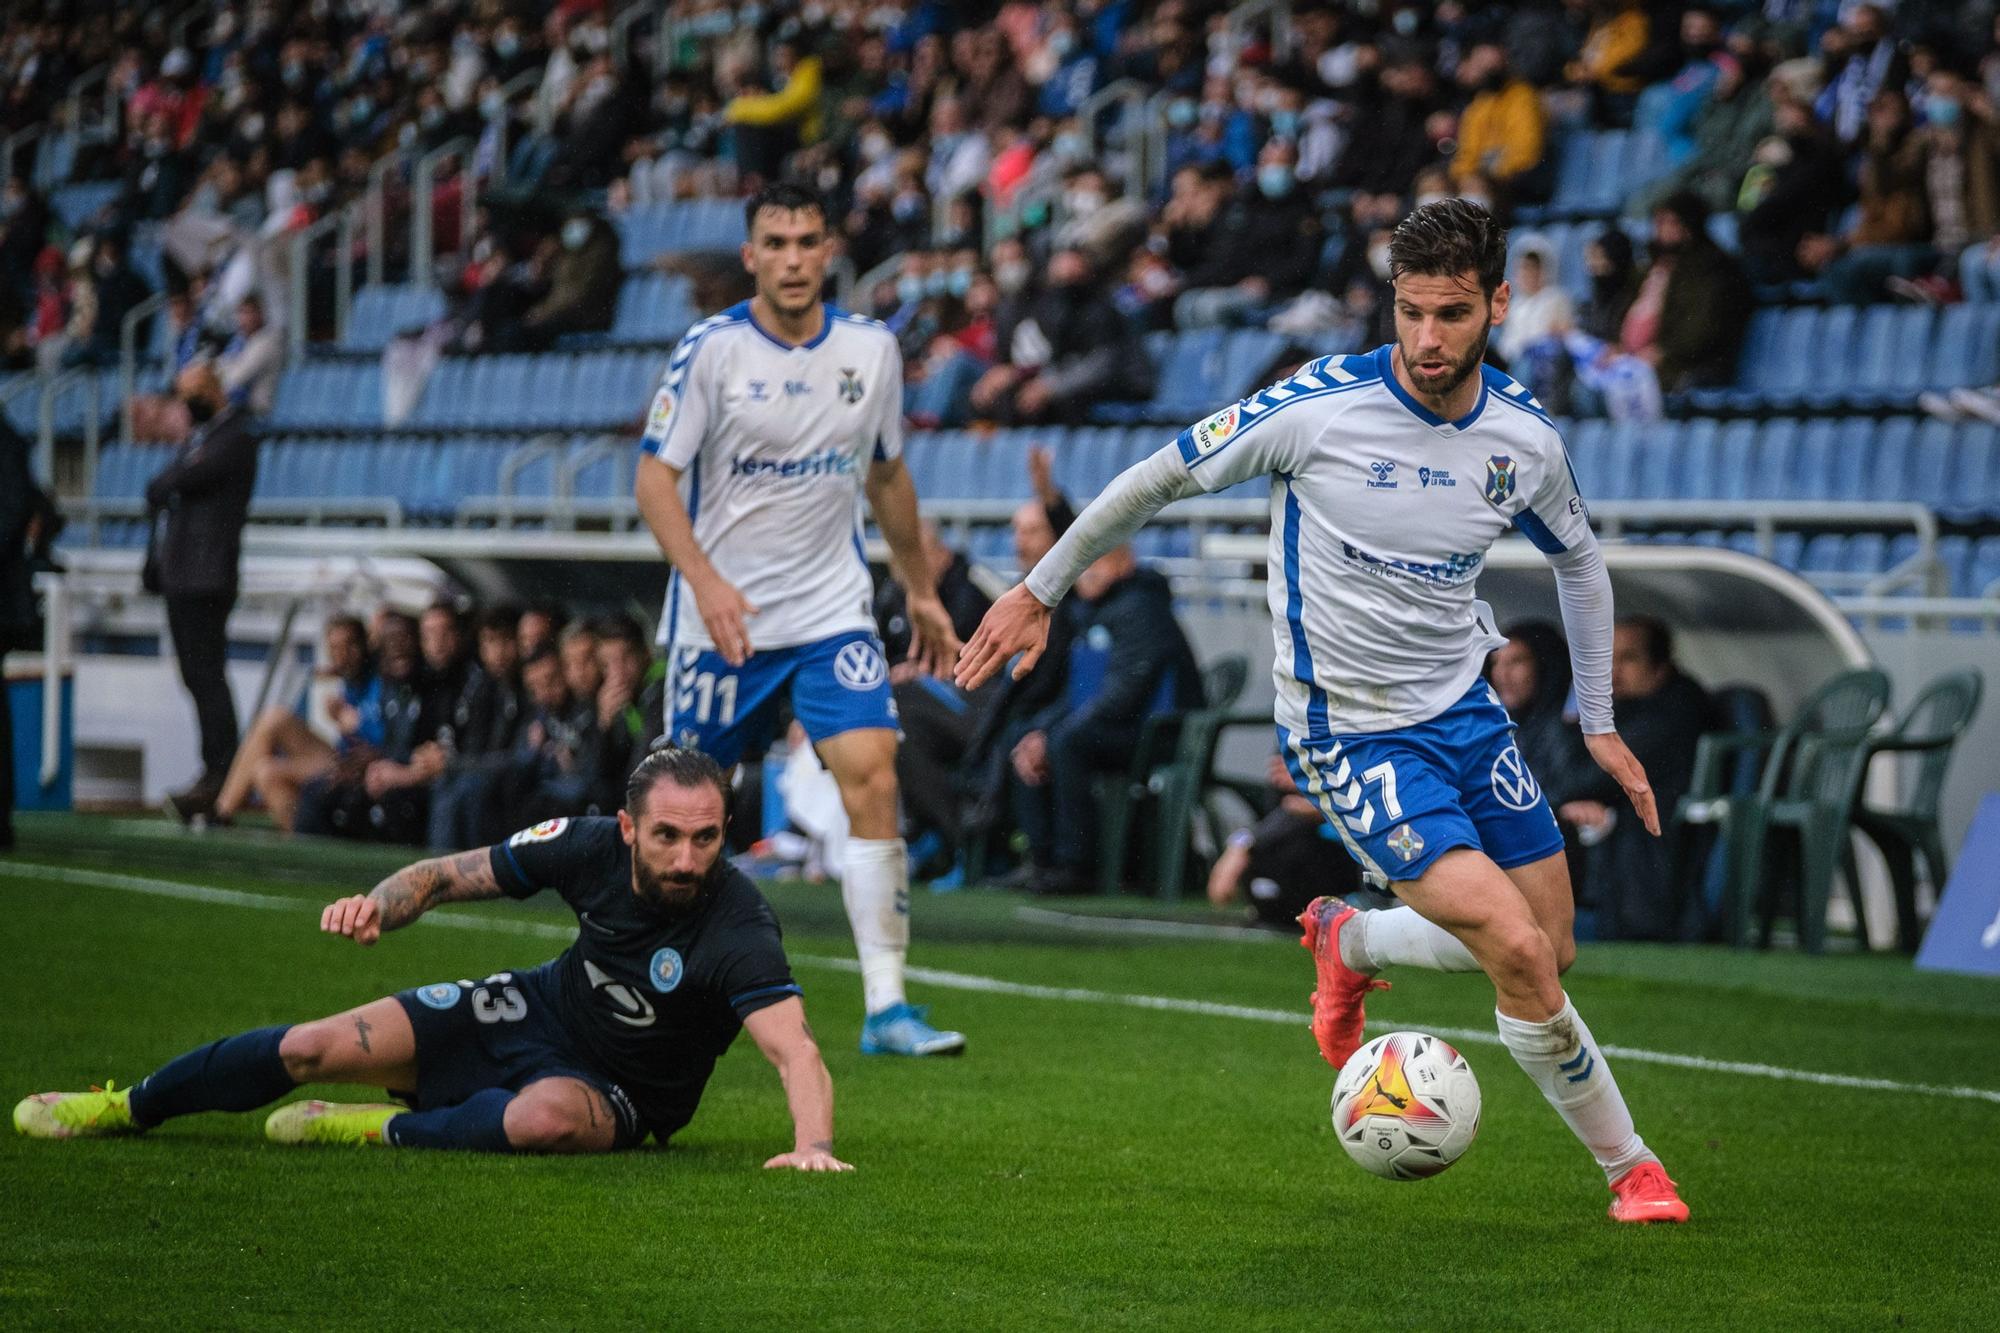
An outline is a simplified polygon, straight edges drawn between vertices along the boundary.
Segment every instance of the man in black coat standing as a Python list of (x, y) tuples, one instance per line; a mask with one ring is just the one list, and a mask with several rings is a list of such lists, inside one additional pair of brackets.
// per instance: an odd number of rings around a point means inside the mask
[(4, 670), (6, 654), (30, 642), (36, 620), (28, 552), (31, 528), (47, 503), (32, 475), (29, 442), (0, 418), (0, 853), (14, 846), (12, 814), (15, 803), (13, 737)]
[(184, 818), (207, 813), (219, 791), (239, 742), (238, 724), (226, 676), (227, 621), (237, 597), (242, 533), (256, 477), (258, 439), (244, 410), (230, 402), (212, 365), (197, 362), (176, 379), (176, 393), (188, 407), (195, 428), (174, 459), (148, 486), (145, 499), (154, 512), (154, 545), (147, 564), (157, 571), (148, 586), (163, 596), (183, 683), (194, 702), (200, 734), (203, 773), (191, 787), (168, 800)]

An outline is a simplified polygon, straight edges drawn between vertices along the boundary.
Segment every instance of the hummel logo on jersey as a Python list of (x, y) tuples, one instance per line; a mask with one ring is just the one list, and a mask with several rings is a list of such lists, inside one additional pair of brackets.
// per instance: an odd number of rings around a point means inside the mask
[(748, 385), (748, 398), (754, 402), (765, 402), (770, 401), (767, 391), (769, 382), (762, 380), (749, 380)]
[(864, 395), (865, 389), (857, 371), (852, 368), (840, 368), (841, 381), (837, 391), (842, 400), (851, 405), (859, 403)]
[(1379, 460), (1369, 464), (1369, 470), (1374, 476), (1367, 484), (1370, 489), (1397, 489), (1398, 483), (1391, 479), (1397, 465), (1393, 461)]
[(1447, 488), (1455, 487), (1456, 482), (1448, 470), (1419, 467), (1420, 488), (1427, 489), (1432, 486)]

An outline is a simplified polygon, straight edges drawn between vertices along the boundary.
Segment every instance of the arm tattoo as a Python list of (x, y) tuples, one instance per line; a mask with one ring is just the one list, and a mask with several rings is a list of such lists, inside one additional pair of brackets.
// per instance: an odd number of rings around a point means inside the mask
[(482, 848), (453, 856), (429, 859), (409, 866), (380, 883), (371, 893), (381, 910), (381, 929), (388, 931), (408, 924), (429, 909), (443, 903), (487, 900), (501, 896), (501, 889), (493, 875), (488, 853)]
[(369, 1032), (372, 1026), (364, 1019), (357, 1016), (355, 1022), (357, 1037), (362, 1050), (366, 1053), (372, 1053), (372, 1048), (369, 1039)]

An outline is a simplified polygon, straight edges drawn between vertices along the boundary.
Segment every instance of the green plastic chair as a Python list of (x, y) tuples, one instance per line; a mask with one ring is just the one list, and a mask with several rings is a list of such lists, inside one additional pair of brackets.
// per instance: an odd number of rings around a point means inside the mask
[(1142, 818), (1150, 818), (1153, 834), (1139, 877), (1153, 882), (1157, 896), (1178, 899), (1185, 886), (1189, 814), (1180, 798), (1181, 781), (1175, 776), (1192, 744), (1198, 748), (1205, 742), (1212, 751), (1220, 720), (1227, 717), (1248, 682), (1249, 662), (1242, 654), (1218, 658), (1203, 673), (1205, 707), (1180, 713), (1158, 714), (1143, 721), (1124, 779), (1101, 788), (1099, 804), (1099, 888), (1104, 894), (1122, 892), (1131, 853)]
[[(1922, 858), (1927, 879), (1939, 893), (1950, 875), (1939, 822), (1941, 793), (1955, 747), (1977, 714), (1983, 692), (1983, 676), (1974, 669), (1936, 677), (1898, 719), (1889, 733), (1873, 738), (1867, 747), (1870, 760), (1877, 754), (1914, 754), (1916, 773), (1905, 798), (1895, 806), (1876, 806), (1863, 802), (1855, 812), (1854, 825), (1879, 848), (1888, 864), (1897, 912), (1897, 944), (1905, 952), (1915, 952), (1922, 934), (1916, 906), (1916, 860)], [(1850, 856), (1847, 871), (1852, 883), (1853, 868)]]
[[(1714, 733), (1700, 737), (1689, 791), (1677, 804), (1670, 820), (1676, 852), (1688, 844), (1693, 829), (1710, 828), (1724, 841), (1726, 869), (1723, 898), (1725, 934), (1738, 947), (1749, 942), (1752, 918), (1766, 896), (1760, 890), (1771, 829), (1797, 829), (1802, 835), (1804, 902), (1800, 919), (1802, 942), (1810, 952), (1823, 948), (1825, 892), (1831, 883), (1866, 762), (1865, 741), (1887, 705), (1890, 684), (1884, 674), (1873, 669), (1842, 672), (1808, 697), (1790, 724), (1775, 733)], [(1735, 759), (1745, 751), (1766, 752), (1757, 791), (1750, 795), (1727, 794)], [(1676, 854), (1677, 875), (1685, 876), (1687, 858)], [(1833, 834), (1822, 834), (1836, 818), (1840, 822)]]

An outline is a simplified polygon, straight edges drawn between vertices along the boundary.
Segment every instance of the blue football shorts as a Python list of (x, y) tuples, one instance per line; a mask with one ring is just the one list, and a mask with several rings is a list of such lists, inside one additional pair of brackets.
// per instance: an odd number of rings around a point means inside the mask
[(792, 647), (756, 650), (741, 667), (733, 667), (714, 649), (673, 648), (663, 738), (676, 745), (702, 750), (726, 769), (743, 760), (760, 758), (772, 744), (781, 705), (788, 693), (793, 713), (815, 744), (848, 731), (871, 728), (900, 730), (882, 645), (873, 633), (863, 629)]
[(1504, 870), (1560, 853), (1564, 845), (1555, 817), (1517, 745), (1514, 725), (1484, 679), (1478, 681), (1444, 713), (1414, 726), (1376, 733), (1300, 735), (1278, 727), (1279, 747), (1301, 792), (1315, 801), (1365, 872), (1386, 883), (1419, 879), (1444, 852), (1462, 846), (1482, 851)]

